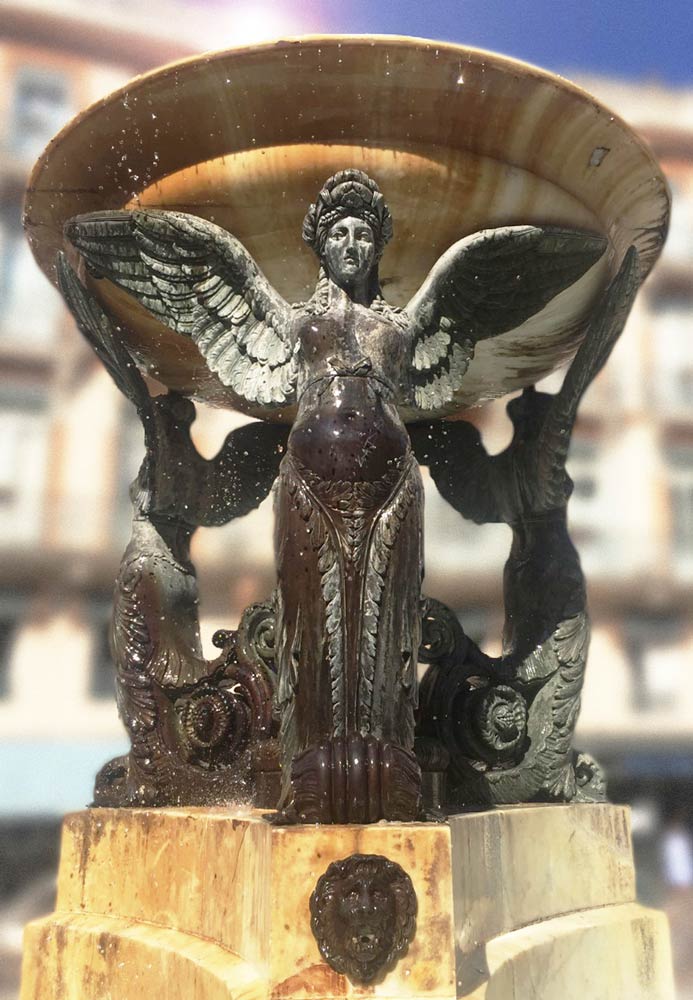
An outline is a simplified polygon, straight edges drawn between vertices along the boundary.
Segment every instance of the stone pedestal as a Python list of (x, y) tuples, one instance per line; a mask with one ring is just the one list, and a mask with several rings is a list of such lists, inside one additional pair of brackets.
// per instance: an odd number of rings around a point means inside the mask
[[(452, 817), (445, 823), (326, 827), (272, 827), (257, 813), (226, 809), (90, 810), (65, 818), (56, 913), (27, 927), (21, 1000), (131, 1000), (147, 996), (171, 1000), (240, 1000), (247, 998), (428, 997), (502, 1000), (674, 1000), (668, 932), (665, 916), (637, 905), (627, 812), (619, 806), (521, 806)], [(330, 863), (356, 853), (383, 855), (402, 866), (411, 878), (418, 900), (416, 934), (406, 953), (386, 976), (372, 985), (357, 985), (325, 964), (310, 928), (309, 897)]]

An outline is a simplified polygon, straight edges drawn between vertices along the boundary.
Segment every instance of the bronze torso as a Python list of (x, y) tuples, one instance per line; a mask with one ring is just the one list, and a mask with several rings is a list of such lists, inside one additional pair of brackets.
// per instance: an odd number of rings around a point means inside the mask
[(344, 295), (344, 301), (321, 316), (302, 315), (295, 332), (301, 343), (300, 355), (303, 360), (298, 386), (299, 404), (298, 415), (291, 432), (290, 445), (297, 460), (325, 480), (373, 481), (387, 473), (409, 450), (409, 437), (398, 415), (395, 403), (403, 366), (404, 333), (391, 322), (363, 307), (352, 303)]
[(392, 394), (401, 392), (403, 382), (403, 375), (408, 365), (407, 336), (403, 329), (385, 315), (351, 301), (346, 294), (337, 290), (332, 294), (329, 308), (324, 313), (316, 314), (302, 311), (297, 315), (292, 333), (294, 341), (299, 341), (301, 364), (297, 388), (299, 400), (309, 384), (323, 375), (333, 375), (337, 373), (370, 374), (390, 387)]

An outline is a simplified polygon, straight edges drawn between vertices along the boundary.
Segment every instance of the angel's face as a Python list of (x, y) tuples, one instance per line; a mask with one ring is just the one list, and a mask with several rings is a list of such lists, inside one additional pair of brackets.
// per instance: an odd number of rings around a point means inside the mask
[(347, 217), (333, 224), (327, 235), (324, 251), (324, 264), (331, 279), (342, 288), (349, 289), (365, 281), (369, 275), (375, 260), (375, 240), (373, 230), (369, 224), (356, 217)]

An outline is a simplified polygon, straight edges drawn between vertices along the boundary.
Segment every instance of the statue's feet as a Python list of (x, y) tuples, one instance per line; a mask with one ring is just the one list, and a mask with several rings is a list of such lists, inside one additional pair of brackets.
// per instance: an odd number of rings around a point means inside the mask
[(291, 774), (293, 804), (299, 823), (373, 823), (383, 819), (404, 822), (416, 820), (419, 816), (421, 773), (415, 754), (399, 746), (382, 742), (373, 737), (354, 733), (342, 738), (331, 739), (310, 747), (294, 758)]

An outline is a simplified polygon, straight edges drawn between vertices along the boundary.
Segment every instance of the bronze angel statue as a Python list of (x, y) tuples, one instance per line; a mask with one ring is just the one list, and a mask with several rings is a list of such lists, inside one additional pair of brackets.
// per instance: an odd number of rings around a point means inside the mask
[(302, 236), (320, 260), (316, 291), (306, 303), (288, 304), (269, 283), (240, 242), (217, 225), (185, 213), (145, 210), (97, 213), (72, 219), (65, 232), (94, 278), (106, 278), (134, 296), (157, 318), (194, 342), (209, 368), (238, 396), (268, 416), (296, 407), (275, 490), (277, 591), (275, 601), (275, 649), (285, 814), (309, 821), (354, 822), (416, 817), (421, 774), (413, 751), (421, 622), (422, 540), (422, 480), (403, 418), (425, 420), (445, 414), (459, 391), (478, 342), (519, 326), (590, 269), (605, 251), (606, 241), (598, 236), (551, 227), (515, 226), (480, 232), (458, 241), (440, 258), (410, 302), (402, 310), (387, 303), (379, 284), (378, 263), (392, 233), (391, 215), (377, 184), (361, 171), (348, 168), (329, 178), (305, 217)]

